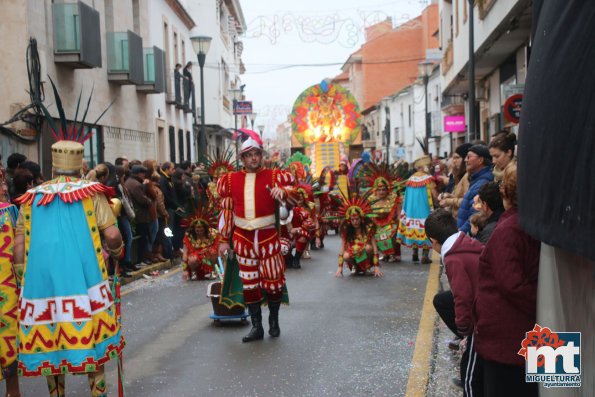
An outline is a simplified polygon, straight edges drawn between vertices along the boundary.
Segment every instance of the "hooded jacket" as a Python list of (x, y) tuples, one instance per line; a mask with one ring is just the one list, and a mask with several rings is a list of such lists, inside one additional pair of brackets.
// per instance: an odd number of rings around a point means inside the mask
[(442, 259), (445, 267), (446, 274), (450, 284), (454, 299), (455, 309), (455, 323), (460, 334), (463, 335), (470, 335), (473, 329), (472, 312), (473, 305), (477, 290), (479, 270), (479, 257), (485, 246), (478, 241), (461, 232), (450, 237), (456, 239), (453, 245), (447, 250)]

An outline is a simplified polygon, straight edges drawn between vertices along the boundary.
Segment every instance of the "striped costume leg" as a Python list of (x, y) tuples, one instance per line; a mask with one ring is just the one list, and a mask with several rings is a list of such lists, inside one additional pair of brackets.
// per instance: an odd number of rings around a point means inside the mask
[(48, 386), (49, 396), (52, 397), (65, 397), (65, 375), (51, 375), (46, 377), (46, 381)]
[(88, 380), (91, 391), (91, 397), (107, 397), (107, 386), (105, 378), (104, 366), (98, 367), (96, 372), (88, 373)]

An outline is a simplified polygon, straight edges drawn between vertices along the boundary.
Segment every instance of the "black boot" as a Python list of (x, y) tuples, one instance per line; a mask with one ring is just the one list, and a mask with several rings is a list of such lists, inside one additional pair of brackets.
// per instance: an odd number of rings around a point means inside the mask
[(302, 268), (301, 267), (300, 261), (302, 254), (302, 252), (299, 252), (297, 250), (293, 260), (293, 268), (298, 269)]
[(280, 337), (280, 331), (278, 315), (279, 315), (280, 302), (269, 302), (269, 335), (272, 337)]
[(257, 340), (262, 340), (264, 336), (264, 331), (262, 323), (261, 303), (254, 303), (252, 304), (248, 304), (249, 313), (251, 317), (252, 327), (250, 331), (247, 335), (243, 337), (242, 342), (249, 342)]
[(291, 252), (286, 255), (285, 256), (285, 265), (286, 269), (292, 268), (293, 264), (293, 255)]

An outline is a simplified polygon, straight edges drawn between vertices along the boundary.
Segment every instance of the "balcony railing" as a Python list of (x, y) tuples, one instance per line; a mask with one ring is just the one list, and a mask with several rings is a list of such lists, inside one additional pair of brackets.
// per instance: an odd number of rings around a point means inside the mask
[(119, 84), (133, 84), (138, 85), (143, 84), (144, 80), (142, 38), (130, 30), (126, 32), (108, 32), (107, 37), (108, 61), (108, 77), (109, 81)]
[(143, 71), (144, 80), (143, 84), (136, 87), (136, 90), (145, 93), (161, 93), (165, 92), (165, 59), (164, 52), (157, 47), (143, 48)]
[(76, 3), (52, 3), (53, 36), (54, 44), (54, 62), (74, 68), (86, 68), (101, 67), (102, 60), (101, 55), (101, 42), (99, 22), (99, 12), (80, 1)]

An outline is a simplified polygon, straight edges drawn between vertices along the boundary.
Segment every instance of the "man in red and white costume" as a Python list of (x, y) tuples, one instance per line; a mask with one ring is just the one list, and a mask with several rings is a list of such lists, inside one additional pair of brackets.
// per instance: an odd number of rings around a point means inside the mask
[(217, 190), (221, 198), (220, 204), (219, 229), (223, 241), (219, 246), (219, 252), (222, 257), (230, 248), (228, 241), (232, 237), (233, 250), (237, 258), (243, 285), (244, 300), (251, 316), (252, 329), (241, 341), (246, 342), (263, 339), (264, 335), (262, 324), (261, 302), (265, 290), (267, 295), (269, 310), (269, 335), (277, 338), (280, 334), (278, 316), (285, 280), (285, 265), (278, 234), (275, 225), (275, 214), (277, 202), (285, 200), (291, 191), (294, 180), (290, 173), (279, 169), (267, 169), (262, 167), (263, 156), (262, 149), (262, 142), (256, 132), (248, 130), (240, 130), (250, 136), (243, 144), (239, 155), (244, 167), (241, 171), (228, 173), (218, 180)]

